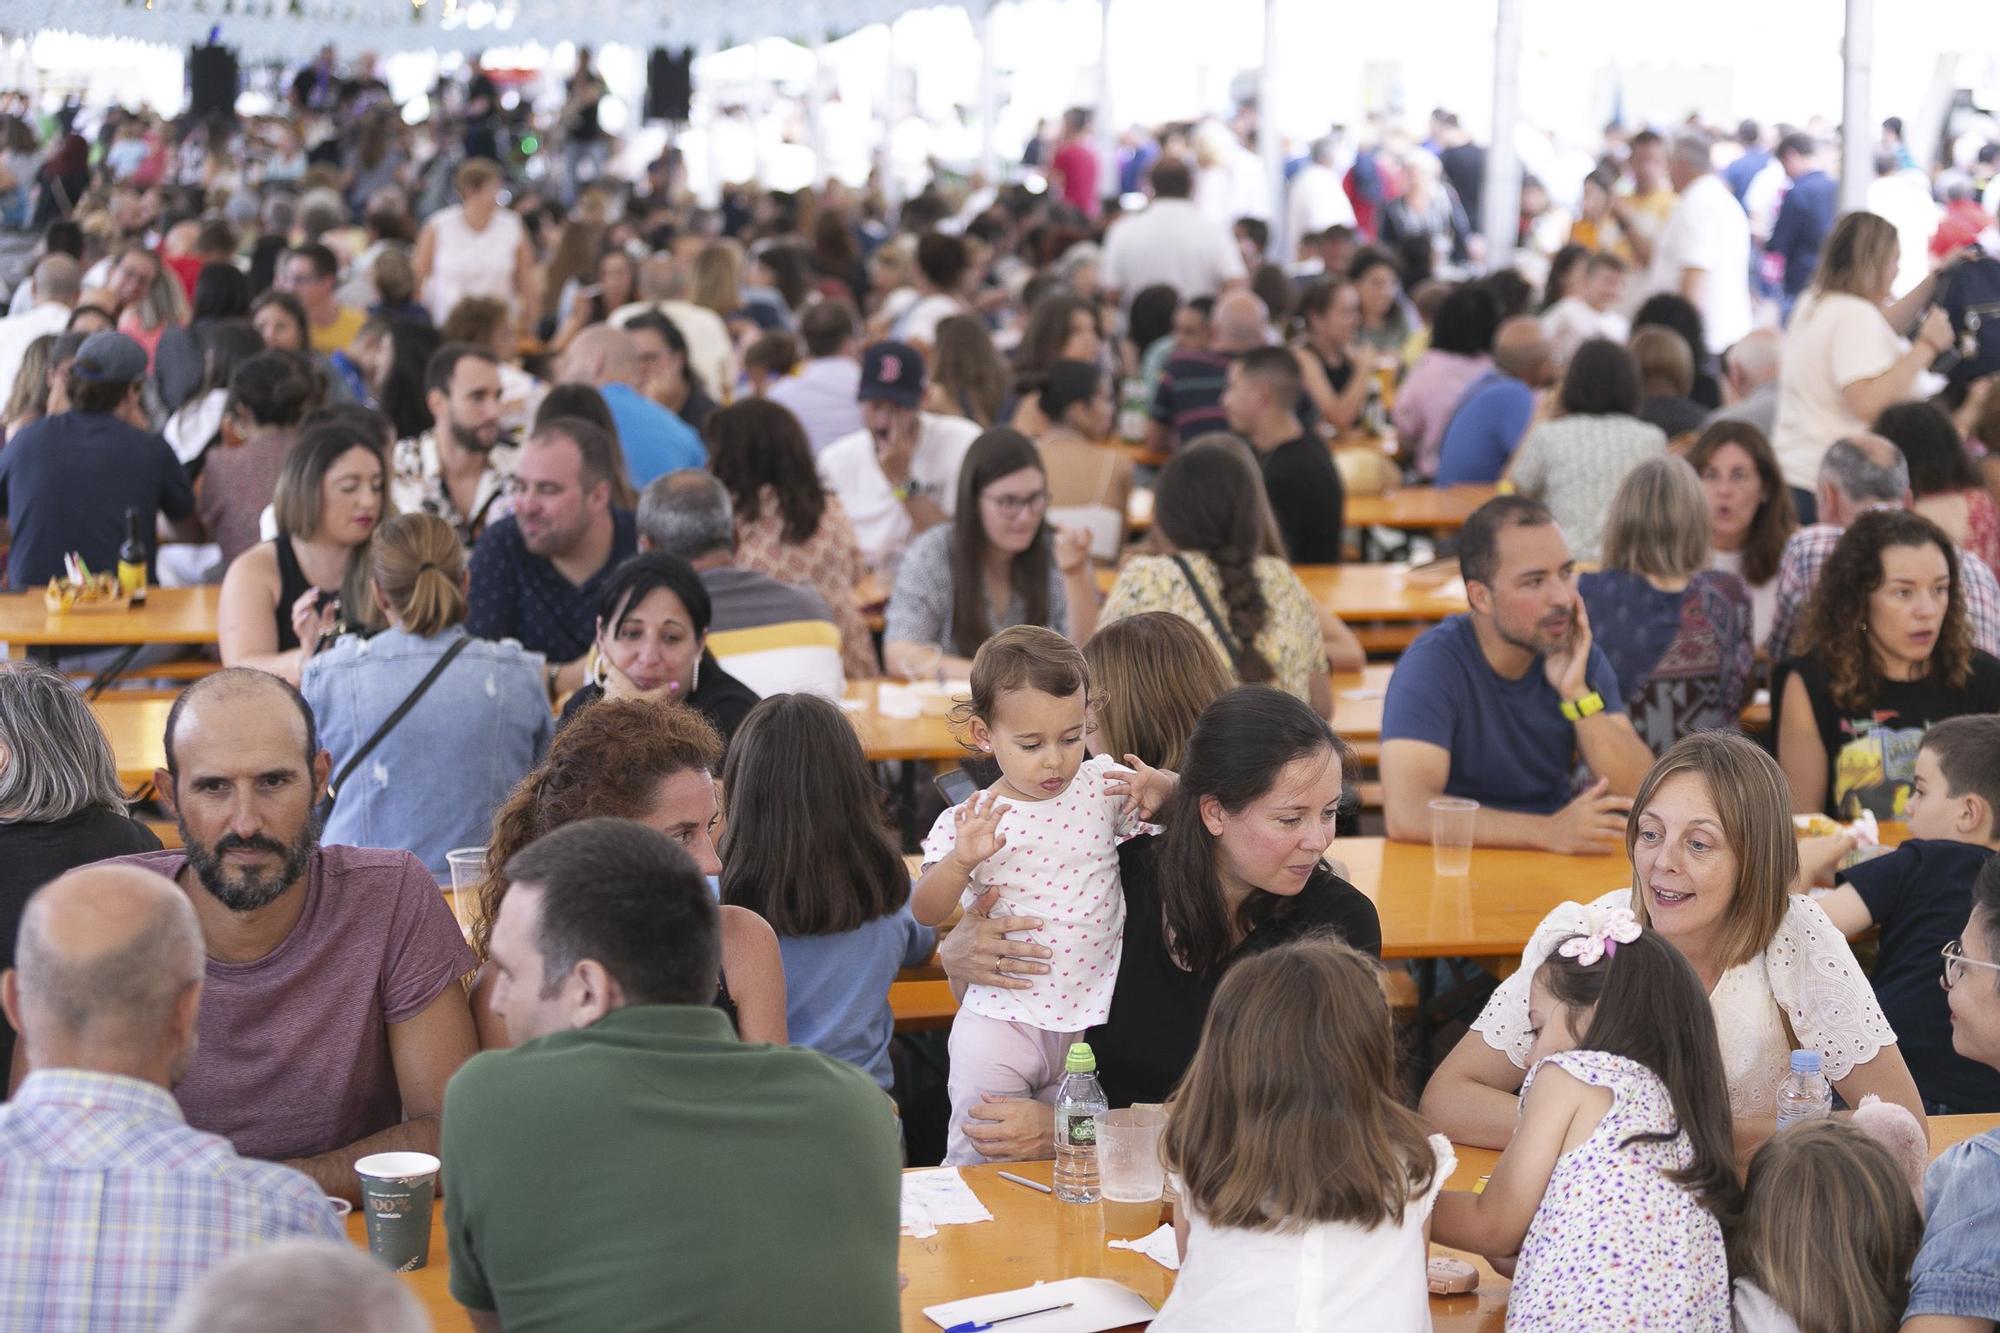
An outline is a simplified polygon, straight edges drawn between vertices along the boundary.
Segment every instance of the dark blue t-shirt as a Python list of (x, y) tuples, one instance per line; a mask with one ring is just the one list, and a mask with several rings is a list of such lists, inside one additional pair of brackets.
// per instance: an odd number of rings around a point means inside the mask
[[(1520, 680), (1504, 680), (1493, 671), (1481, 652), (1470, 616), (1461, 614), (1424, 633), (1403, 655), (1390, 680), (1384, 706), (1381, 740), (1411, 739), (1443, 747), (1451, 754), (1446, 793), (1498, 809), (1537, 814), (1553, 813), (1571, 800), (1578, 751), (1574, 725), (1560, 711), (1562, 700), (1548, 683), (1540, 655)], [(1593, 644), (1586, 675), (1589, 687), (1602, 695), (1607, 714), (1627, 711), (1615, 674), (1603, 652)]]
[(1838, 184), (1824, 172), (1813, 171), (1795, 181), (1786, 193), (1765, 249), (1784, 258), (1783, 291), (1793, 298), (1804, 291), (1817, 267), (1822, 244), (1831, 230), (1838, 210)]
[(93, 571), (113, 571), (126, 532), (125, 510), (137, 510), (150, 553), (153, 549), (154, 514), (162, 512), (175, 521), (191, 514), (194, 506), (193, 490), (179, 461), (163, 439), (106, 413), (71, 412), (49, 416), (22, 429), (0, 454), (0, 508), (6, 514), (13, 538), (8, 558), (8, 585), (15, 590), (32, 588), (64, 574), (64, 555), (75, 551)]
[(1524, 435), (1534, 409), (1534, 393), (1525, 382), (1498, 371), (1489, 371), (1471, 384), (1459, 400), (1442, 437), (1436, 485), (1487, 484), (1497, 482)]
[(551, 664), (567, 663), (586, 654), (594, 638), (598, 599), (606, 581), (619, 564), (636, 552), (636, 527), (633, 512), (613, 506), (614, 538), (609, 559), (581, 586), (573, 584), (546, 558), (528, 552), (513, 515), (488, 525), (476, 545), (471, 559), (467, 632), (477, 639), (514, 638), (530, 651), (543, 653)]
[[(1991, 854), (1985, 847), (1955, 841), (1911, 839), (1892, 852), (1844, 871), (1838, 879), (1856, 889), (1880, 930), (1872, 983), (1884, 1014), (1898, 1038), (1898, 1046), (1925, 1102), (1961, 1113), (2000, 1111), (2000, 1071), (1958, 1054), (1953, 1048), (1947, 997), (1939, 985), (1942, 946), (1961, 935), (1970, 914), (1972, 886)], [(1991, 984), (1991, 978), (1980, 973), (1960, 984)]]

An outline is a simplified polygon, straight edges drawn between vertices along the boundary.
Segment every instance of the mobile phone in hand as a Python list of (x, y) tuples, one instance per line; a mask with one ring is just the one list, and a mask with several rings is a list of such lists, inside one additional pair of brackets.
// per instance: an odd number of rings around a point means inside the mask
[(978, 787), (975, 781), (961, 770), (955, 769), (938, 774), (934, 781), (936, 788), (951, 806), (958, 806), (969, 800), (976, 794)]

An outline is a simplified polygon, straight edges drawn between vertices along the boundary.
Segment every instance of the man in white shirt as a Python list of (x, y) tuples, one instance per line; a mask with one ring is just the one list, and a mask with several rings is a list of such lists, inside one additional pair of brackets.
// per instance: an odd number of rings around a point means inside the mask
[(1579, 285), (1572, 294), (1563, 298), (1541, 316), (1542, 329), (1548, 341), (1553, 364), (1565, 366), (1578, 347), (1591, 338), (1603, 338), (1624, 344), (1630, 331), (1629, 321), (1619, 308), (1623, 305), (1628, 268), (1622, 259), (1606, 251), (1593, 254), (1586, 262)]
[(882, 341), (864, 351), (857, 398), (864, 428), (839, 440), (820, 453), (816, 459), (823, 482), (840, 500), (855, 528), (862, 556), (871, 569), (892, 582), (902, 551), (915, 535), (952, 517), (961, 465), (980, 428), (971, 421), (919, 411), (926, 380), (921, 354), (907, 344)]
[(1309, 160), (1295, 173), (1289, 188), (1284, 236), (1296, 253), (1306, 239), (1336, 225), (1353, 226), (1356, 220), (1351, 202), (1342, 187), (1340, 175), (1335, 165), (1338, 141), (1333, 135), (1314, 142)]
[(46, 334), (60, 334), (65, 330), (81, 291), (81, 271), (77, 261), (67, 254), (51, 253), (40, 259), (33, 270), (32, 279), (36, 303), (23, 313), (0, 319), (0, 405), (9, 401), (14, 383), (28, 347), (37, 338)]
[(1712, 171), (1709, 142), (1702, 135), (1688, 134), (1675, 139), (1667, 170), (1680, 197), (1654, 245), (1646, 290), (1680, 295), (1695, 305), (1703, 317), (1708, 353), (1719, 353), (1750, 331), (1752, 320), (1749, 287), (1750, 232), (1748, 219), (1725, 183)]
[(639, 270), (639, 300), (613, 310), (605, 322), (621, 330), (629, 320), (648, 310), (656, 311), (674, 323), (688, 343), (688, 360), (709, 394), (718, 401), (726, 401), (735, 385), (735, 358), (731, 338), (725, 323), (716, 312), (687, 300), (687, 282), (679, 263), (669, 254), (661, 253), (645, 259)]
[(1897, 230), (1900, 248), (1897, 272), (1890, 295), (1899, 298), (1922, 282), (1930, 270), (1928, 244), (1938, 225), (1941, 210), (1933, 197), (1928, 180), (1921, 172), (1903, 170), (1894, 152), (1882, 152), (1875, 157), (1876, 178), (1867, 186), (1866, 209), (1888, 220)]
[(838, 439), (864, 429), (857, 399), (860, 380), (857, 321), (848, 305), (841, 301), (822, 301), (808, 307), (799, 323), (808, 358), (794, 374), (774, 382), (763, 396), (791, 411), (802, 425), (815, 456)]
[(1123, 300), (1153, 284), (1173, 286), (1184, 300), (1215, 295), (1226, 289), (1247, 284), (1247, 272), (1228, 225), (1210, 221), (1191, 200), (1192, 178), (1187, 164), (1176, 157), (1161, 157), (1150, 170), (1153, 200), (1142, 212), (1120, 220), (1108, 231), (1098, 285)]

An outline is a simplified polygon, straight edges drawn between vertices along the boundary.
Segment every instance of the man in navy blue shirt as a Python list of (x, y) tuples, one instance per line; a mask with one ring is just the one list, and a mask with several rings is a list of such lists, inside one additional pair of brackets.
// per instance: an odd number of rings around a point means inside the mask
[(1833, 225), (1838, 209), (1838, 184), (1818, 167), (1818, 144), (1806, 133), (1793, 133), (1782, 139), (1776, 156), (1792, 183), (1784, 197), (1764, 250), (1780, 256), (1784, 263), (1782, 289), (1786, 316), (1809, 284), (1816, 269), (1822, 246)]
[(94, 571), (111, 571), (125, 537), (127, 510), (136, 513), (150, 556), (157, 512), (179, 521), (194, 512), (191, 484), (173, 452), (161, 437), (133, 423), (144, 419), (137, 403), (147, 368), (144, 350), (127, 335), (106, 331), (85, 339), (70, 370), (70, 409), (26, 426), (0, 456), (0, 508), (4, 508), (13, 538), (8, 557), (8, 585), (15, 590), (32, 588), (64, 574), (64, 556), (74, 551)]
[[(1406, 651), (1391, 679), (1385, 701), (1380, 764), (1389, 837), (1423, 842), (1431, 837), (1429, 801), (1444, 796), (1477, 799), (1476, 844), (1575, 853), (1614, 851), (1621, 845), (1630, 801), (1654, 759), (1629, 720), (1611, 663), (1594, 644), (1566, 540), (1545, 505), (1511, 494), (1490, 501), (1471, 514), (1461, 535), (1460, 557), (1470, 611), (1429, 630)], [(1573, 798), (1573, 776), (1579, 756), (1597, 780)]]
[(594, 637), (599, 592), (613, 570), (638, 550), (634, 514), (610, 502), (616, 449), (610, 437), (594, 423), (574, 418), (558, 418), (541, 425), (522, 448), (508, 486), (514, 512), (488, 526), (475, 547), (471, 561), (467, 633), (483, 639), (511, 638), (546, 657), (551, 698), (568, 693), (584, 684), (585, 659)]
[(563, 356), (558, 382), (590, 384), (601, 392), (616, 424), (629, 478), (635, 488), (642, 489), (654, 478), (678, 470), (706, 467), (707, 453), (696, 431), (675, 413), (638, 390), (641, 368), (638, 343), (622, 329), (600, 326), (586, 329), (576, 337)]
[(1453, 411), (1441, 441), (1437, 485), (1498, 482), (1529, 426), (1539, 392), (1553, 382), (1554, 364), (1550, 342), (1537, 318), (1524, 314), (1504, 321), (1495, 334), (1492, 369), (1468, 386)]
[(1720, 172), (1722, 177), (1739, 204), (1743, 204), (1750, 184), (1771, 160), (1771, 154), (1761, 146), (1761, 128), (1755, 120), (1745, 119), (1740, 122), (1735, 137), (1742, 150), (1740, 155)]

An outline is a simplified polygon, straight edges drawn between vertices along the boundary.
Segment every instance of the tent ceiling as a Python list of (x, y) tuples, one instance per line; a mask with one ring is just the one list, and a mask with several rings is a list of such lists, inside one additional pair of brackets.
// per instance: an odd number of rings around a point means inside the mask
[(814, 36), (840, 35), (927, 5), (921, 0), (424, 0), (420, 6), (408, 0), (153, 0), (149, 10), (145, 0), (0, 0), (0, 30), (26, 34), (49, 28), (184, 47), (205, 42), (213, 29), (245, 59), (301, 60), (329, 41), (343, 51), (456, 50), (470, 52), (490, 47), (571, 42), (596, 46), (615, 43), (713, 49), (759, 37), (782, 36), (809, 42)]

